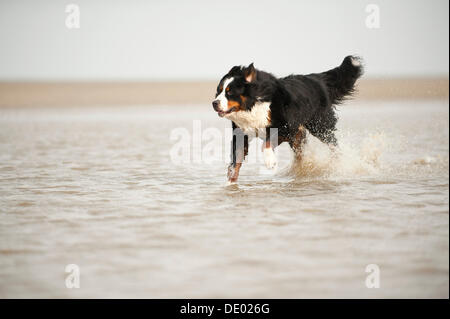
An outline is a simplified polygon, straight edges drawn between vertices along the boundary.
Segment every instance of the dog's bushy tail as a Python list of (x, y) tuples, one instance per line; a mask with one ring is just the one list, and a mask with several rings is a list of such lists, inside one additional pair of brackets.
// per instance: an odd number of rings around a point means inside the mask
[(326, 72), (322, 73), (322, 75), (326, 83), (329, 95), (330, 101), (333, 104), (338, 104), (343, 101), (348, 97), (352, 95), (355, 91), (355, 83), (358, 78), (362, 76), (363, 72), (362, 58), (355, 56), (347, 56), (343, 61), (340, 66)]

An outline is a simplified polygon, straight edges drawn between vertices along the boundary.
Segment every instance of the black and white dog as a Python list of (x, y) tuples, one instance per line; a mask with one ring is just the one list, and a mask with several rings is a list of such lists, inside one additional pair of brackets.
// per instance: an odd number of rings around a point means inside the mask
[[(325, 72), (305, 75), (291, 75), (281, 78), (277, 78), (269, 73), (255, 69), (252, 63), (248, 67), (234, 66), (221, 80), (217, 88), (216, 97), (212, 103), (214, 109), (220, 117), (224, 117), (232, 121), (233, 133), (231, 163), (228, 168), (228, 181), (237, 182), (240, 168), (248, 152), (249, 134), (264, 130), (264, 153), (265, 163), (268, 168), (274, 168), (276, 160), (273, 150), (275, 146), (284, 142), (288, 142), (299, 160), (306, 135), (306, 130), (323, 142), (333, 146), (337, 145), (335, 134), (337, 119), (335, 106), (343, 101), (354, 92), (356, 80), (362, 75), (363, 69), (359, 57), (347, 56), (340, 66)], [(275, 127), (277, 131), (277, 140), (273, 141), (271, 133)]]

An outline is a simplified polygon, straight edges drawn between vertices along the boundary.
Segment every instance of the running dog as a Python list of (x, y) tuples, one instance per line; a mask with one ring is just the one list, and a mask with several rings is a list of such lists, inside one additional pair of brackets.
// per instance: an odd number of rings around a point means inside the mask
[[(259, 137), (263, 137), (265, 141), (263, 150), (265, 163), (268, 168), (275, 168), (276, 160), (274, 153), (274, 147), (284, 142), (288, 142), (297, 158), (301, 159), (302, 146), (305, 142), (306, 130), (323, 142), (333, 147), (338, 145), (335, 135), (337, 119), (335, 107), (354, 93), (356, 80), (363, 74), (361, 59), (354, 56), (347, 56), (340, 66), (325, 72), (305, 75), (291, 75), (281, 78), (277, 78), (271, 74), (257, 69), (251, 64), (247, 67), (235, 66), (221, 79), (217, 87), (216, 97), (212, 103), (214, 109), (220, 116), (232, 121), (233, 134), (231, 159), (231, 163), (228, 168), (228, 180), (236, 183), (241, 166), (248, 152), (249, 135), (256, 133)], [(273, 135), (271, 129), (277, 129), (277, 140), (273, 142)], [(258, 134), (261, 130), (266, 134)]]

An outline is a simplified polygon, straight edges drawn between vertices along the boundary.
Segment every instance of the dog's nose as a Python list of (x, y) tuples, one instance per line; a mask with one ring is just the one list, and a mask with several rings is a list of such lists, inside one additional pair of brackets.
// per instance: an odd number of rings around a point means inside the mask
[(220, 101), (218, 100), (214, 100), (212, 103), (213, 107), (215, 111), (219, 111)]

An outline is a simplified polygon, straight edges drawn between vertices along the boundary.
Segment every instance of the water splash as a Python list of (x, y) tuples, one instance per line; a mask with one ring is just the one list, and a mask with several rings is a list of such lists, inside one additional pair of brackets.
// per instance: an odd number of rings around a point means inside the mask
[(355, 175), (372, 175), (380, 173), (381, 163), (380, 159), (386, 147), (386, 136), (381, 132), (373, 133), (364, 138), (358, 144), (354, 137), (350, 135), (340, 139), (339, 146), (337, 149), (333, 149), (318, 140), (310, 135), (308, 136), (308, 140), (304, 148), (303, 156), (301, 160), (293, 160), (288, 170), (288, 174), (298, 177), (320, 177), (324, 176), (331, 177), (351, 177)]

